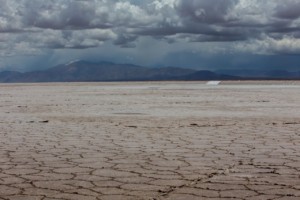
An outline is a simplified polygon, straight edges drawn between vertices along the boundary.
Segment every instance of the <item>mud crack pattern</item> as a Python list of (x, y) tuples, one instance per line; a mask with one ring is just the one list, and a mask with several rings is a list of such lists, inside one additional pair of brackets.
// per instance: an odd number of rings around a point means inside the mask
[(178, 199), (208, 199), (213, 200), (224, 199), (247, 200), (300, 200), (300, 103), (299, 87), (286, 87), (274, 86), (270, 87), (246, 86), (242, 87), (232, 86), (209, 87), (197, 83), (179, 84), (175, 83), (111, 84), (90, 84), (1, 85), (0, 98), (0, 200), (73, 200), (78, 199), (87, 200), (126, 199), (130, 200), (149, 199), (155, 200)]

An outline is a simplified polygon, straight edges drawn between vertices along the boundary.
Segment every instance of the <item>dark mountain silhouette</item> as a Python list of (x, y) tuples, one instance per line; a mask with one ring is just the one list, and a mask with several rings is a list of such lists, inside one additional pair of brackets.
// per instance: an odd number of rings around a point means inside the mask
[(218, 73), (225, 74), (233, 76), (236, 76), (244, 78), (259, 79), (300, 79), (300, 71), (292, 72), (291, 72), (284, 70), (243, 70), (239, 69), (237, 70), (218, 70), (214, 72)]
[(180, 80), (192, 81), (201, 80), (240, 80), (241, 78), (237, 76), (233, 76), (221, 74), (218, 74), (210, 71), (204, 70), (203, 71), (199, 71), (183, 76), (177, 78)]
[(14, 71), (2, 71), (4, 72), (0, 72), (0, 82), (11, 82), (11, 80), (13, 80), (17, 78), (18, 76), (22, 75), (22, 73)]
[(66, 64), (60, 65), (41, 71), (35, 71), (23, 73), (12, 71), (8, 71), (0, 72), (0, 82), (12, 83), (13, 82), (70, 82), (115, 81), (166, 81), (177, 80), (186, 81), (209, 80), (244, 80), (248, 79), (252, 80), (267, 79), (300, 79), (300, 72), (290, 72), (282, 70), (272, 71), (239, 70), (219, 70), (215, 72), (205, 70), (199, 71), (189, 69), (174, 67), (154, 68), (150, 68), (129, 64), (117, 64), (109, 62), (98, 62), (96, 63), (84, 61), (76, 61)]
[(195, 72), (195, 70), (172, 67), (158, 68), (149, 68), (128, 64), (116, 64), (108, 62), (103, 62), (95, 63), (84, 61), (76, 61), (68, 64), (56, 66), (43, 71), (35, 71), (23, 73), (15, 72), (0, 72), (0, 82), (77, 82), (100, 81), (135, 81), (158, 80), (170, 80), (176, 77), (183, 76)]

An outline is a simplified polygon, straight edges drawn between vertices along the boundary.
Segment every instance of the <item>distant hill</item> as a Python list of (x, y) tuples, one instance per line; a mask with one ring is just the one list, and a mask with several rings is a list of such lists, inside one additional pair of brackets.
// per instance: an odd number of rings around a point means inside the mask
[(237, 76), (233, 76), (229, 75), (220, 74), (205, 70), (201, 70), (203, 71), (198, 71), (190, 74), (178, 77), (179, 80), (193, 81), (200, 80), (240, 80), (241, 78)]
[(100, 62), (96, 63), (84, 61), (78, 61), (56, 66), (43, 71), (35, 71), (23, 73), (15, 72), (0, 72), (0, 82), (78, 82), (101, 81), (145, 81), (150, 80), (171, 80), (176, 77), (183, 76), (196, 72), (196, 70), (179, 68), (174, 67), (156, 68), (150, 68), (144, 67), (128, 64), (118, 64), (107, 62)]
[(247, 78), (252, 79), (295, 79), (299, 80), (300, 78), (300, 71), (292, 72), (291, 72), (284, 70), (245, 70), (239, 69), (237, 70), (218, 70), (214, 72), (218, 73), (225, 74), (233, 76), (237, 76), (243, 78), (243, 79)]
[(197, 71), (197, 70), (174, 67), (150, 68), (129, 64), (117, 64), (109, 62), (97, 62), (97, 63), (79, 60), (69, 63), (60, 65), (41, 71), (35, 71), (23, 73), (12, 71), (6, 71), (0, 72), (0, 82), (4, 83), (31, 82), (88, 82), (111, 81), (164, 81), (179, 80), (183, 81), (220, 80), (244, 80), (248, 79), (252, 80), (263, 79), (300, 79), (300, 72), (290, 72), (282, 70), (272, 71), (239, 70), (219, 70), (214, 72), (206, 70)]
[(14, 71), (2, 71), (4, 72), (0, 72), (0, 82), (11, 82), (11, 80), (13, 80), (17, 78), (18, 76), (22, 75), (22, 73)]

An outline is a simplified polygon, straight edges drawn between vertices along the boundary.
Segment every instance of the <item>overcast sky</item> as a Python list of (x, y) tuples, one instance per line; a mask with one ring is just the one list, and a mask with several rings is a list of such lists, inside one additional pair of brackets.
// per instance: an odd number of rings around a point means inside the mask
[(228, 69), (232, 68), (279, 69), (295, 70), (300, 69), (300, 0), (295, 0), (0, 0), (0, 70), (18, 70), (25, 71), (44, 68), (76, 59), (95, 61), (105, 60), (120, 63), (130, 63), (148, 66), (172, 66), (193, 67), (200, 69)]

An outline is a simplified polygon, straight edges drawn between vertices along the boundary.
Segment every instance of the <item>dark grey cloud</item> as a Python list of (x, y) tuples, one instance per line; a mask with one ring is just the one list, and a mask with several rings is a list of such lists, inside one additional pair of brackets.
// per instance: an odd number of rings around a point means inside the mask
[[(0, 56), (29, 55), (35, 55), (39, 56), (49, 52), (49, 50), (66, 52), (73, 49), (105, 48), (109, 45), (113, 46), (116, 51), (131, 55), (138, 51), (149, 55), (147, 46), (150, 37), (160, 49), (157, 54), (152, 50), (153, 55), (163, 55), (174, 52), (174, 48), (179, 48), (178, 44), (185, 50), (192, 49), (201, 52), (244, 52), (254, 54), (300, 54), (300, 0), (270, 0), (266, 1), (256, 0), (129, 0), (0, 0)], [(124, 51), (118, 51), (123, 48), (127, 49)]]
[(300, 16), (300, 2), (297, 0), (287, 0), (279, 4), (278, 4), (275, 11), (275, 15), (273, 16), (280, 18), (288, 20), (294, 20), (299, 18)]
[(201, 39), (195, 40), (193, 35), (190, 41), (195, 41), (203, 42), (207, 37), (207, 42), (212, 41), (233, 41), (238, 41), (256, 38), (263, 34), (268, 34), (272, 37), (271, 33), (293, 34), (298, 32), (299, 23), (298, 19), (300, 15), (298, 11), (300, 4), (297, 0), (289, 0), (284, 3), (278, 0), (272, 0), (265, 2), (254, 0), (162, 0), (145, 1), (115, 0), (110, 1), (104, 0), (51, 0), (47, 1), (33, 0), (1, 0), (0, 28), (0, 32), (23, 32), (28, 31), (45, 32), (49, 30), (54, 30), (63, 31), (67, 30), (78, 31), (82, 30), (87, 31), (95, 29), (105, 30), (109, 30), (119, 36), (114, 43), (121, 46), (127, 43), (132, 43), (133, 40), (146, 35), (151, 36), (169, 36), (179, 34), (192, 34)]
[[(25, 5), (28, 10), (25, 10), (23, 20), (25, 26), (35, 27), (45, 29), (58, 29), (56, 30), (65, 29), (86, 29), (92, 27), (92, 20), (95, 15), (95, 10), (85, 3), (77, 1), (70, 2), (66, 5), (62, 4), (58, 2), (48, 1), (42, 4), (37, 2), (33, 0), (34, 1), (27, 1)], [(106, 24), (98, 24), (99, 28), (100, 26), (106, 27)]]
[[(179, 38), (188, 37), (188, 41), (193, 42), (239, 42), (243, 41), (247, 42), (255, 40), (261, 40), (269, 37), (278, 40), (278, 45), (282, 45), (282, 41), (286, 41), (289, 36), (291, 41), (299, 35), (300, 22), (297, 17), (289, 18), (284, 18), (280, 17), (283, 11), (287, 13), (299, 15), (299, 12), (295, 11), (299, 2), (291, 0), (284, 3), (278, 0), (272, 0), (267, 2), (252, 0), (218, 0), (214, 1), (202, 0), (175, 0), (171, 6), (167, 5), (172, 11), (168, 10), (167, 15), (154, 25), (146, 27), (138, 27), (134, 30), (136, 35), (141, 35), (166, 37), (169, 41), (176, 42), (175, 35)], [(165, 14), (165, 10), (163, 6), (160, 11)]]
[(238, 2), (238, 0), (216, 0), (212, 1), (202, 0), (182, 0), (177, 3), (175, 10), (176, 9), (177, 13), (181, 16), (186, 20), (190, 21), (190, 20), (201, 23), (211, 24), (215, 24), (224, 23), (231, 20), (228, 16), (229, 13)]

